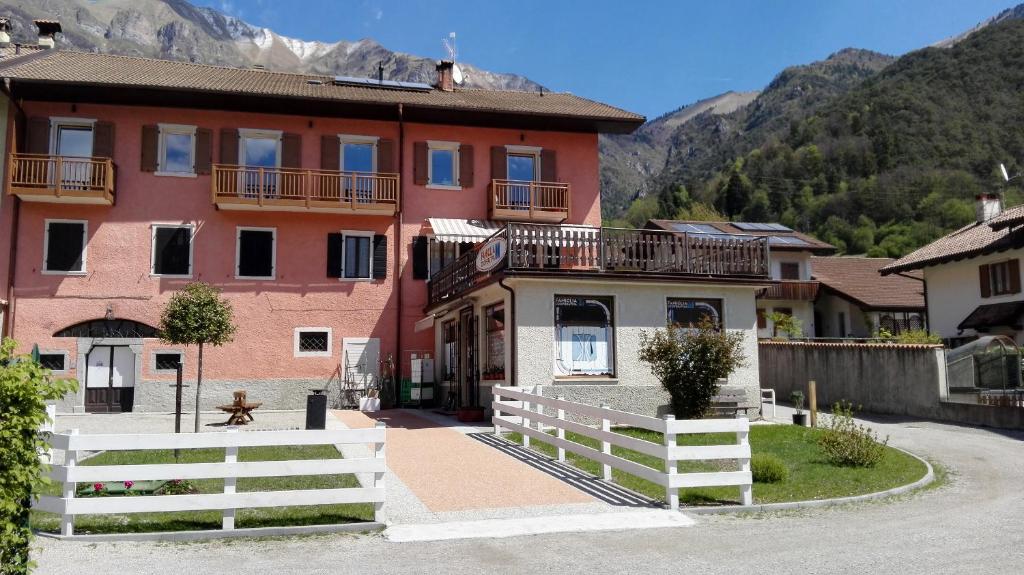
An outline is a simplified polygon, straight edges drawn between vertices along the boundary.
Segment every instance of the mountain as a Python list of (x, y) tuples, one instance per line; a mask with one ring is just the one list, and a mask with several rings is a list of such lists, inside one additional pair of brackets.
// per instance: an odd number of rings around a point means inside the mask
[(940, 41), (933, 45), (935, 47), (949, 47), (965, 39), (972, 34), (988, 26), (1009, 20), (1020, 19), (1024, 19), (1024, 3), (1004, 10), (998, 14), (980, 23), (974, 27), (956, 36)]
[[(269, 69), (332, 75), (377, 77), (379, 63), (384, 66), (385, 79), (433, 83), (436, 77), (435, 60), (389, 50), (373, 40), (322, 42), (301, 40), (280, 35), (268, 28), (255, 26), (211, 8), (195, 6), (184, 0), (0, 0), (0, 14), (12, 17), (14, 41), (35, 42), (35, 30), (32, 19), (60, 19), (64, 33), (58, 40), (58, 48), (177, 60), (240, 67), (263, 66)], [(522, 76), (490, 72), (460, 62), (467, 79), (466, 86), (485, 89), (538, 90), (538, 84)]]

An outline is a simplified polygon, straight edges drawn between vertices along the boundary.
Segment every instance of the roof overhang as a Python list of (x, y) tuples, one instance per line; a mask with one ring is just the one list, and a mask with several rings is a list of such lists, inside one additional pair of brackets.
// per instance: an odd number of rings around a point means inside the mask
[(922, 296), (922, 303), (919, 305), (897, 305), (885, 304), (881, 305), (873, 304), (862, 299), (858, 298), (830, 285), (823, 280), (816, 280), (820, 283), (821, 291), (818, 293), (827, 293), (845, 300), (855, 305), (864, 311), (887, 311), (891, 312), (904, 311), (922, 312), (926, 310), (923, 293)]
[(1022, 329), (1022, 315), (1024, 315), (1024, 301), (1015, 301), (992, 304), (978, 306), (957, 326), (957, 330), (972, 329), (979, 331), (985, 331), (994, 327), (1010, 327), (1016, 329)]

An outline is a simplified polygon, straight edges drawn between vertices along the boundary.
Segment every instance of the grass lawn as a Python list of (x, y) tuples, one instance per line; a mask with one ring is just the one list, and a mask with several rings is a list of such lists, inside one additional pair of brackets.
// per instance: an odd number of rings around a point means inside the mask
[[(916, 481), (925, 475), (927, 468), (922, 462), (896, 449), (888, 448), (882, 460), (873, 468), (836, 467), (828, 462), (815, 442), (822, 431), (791, 425), (751, 425), (749, 437), (752, 453), (771, 453), (783, 460), (791, 472), (788, 479), (778, 483), (754, 483), (753, 496), (755, 504), (830, 498), (864, 494), (888, 489)], [(689, 505), (739, 504), (739, 487), (709, 487), (679, 489), (680, 504)], [(657, 500), (666, 499), (663, 487), (613, 468), (613, 482)], [(736, 443), (735, 434), (677, 435), (678, 445), (710, 445)], [(720, 471), (739, 470), (734, 459), (714, 462), (679, 462), (679, 472)], [(613, 446), (613, 454), (659, 470), (664, 468), (661, 460), (641, 453)], [(601, 465), (595, 461), (567, 452), (566, 459), (571, 465), (597, 476), (601, 474)], [(664, 441), (660, 433), (631, 428), (621, 428), (614, 431), (660, 444)], [(599, 441), (568, 432), (565, 439), (600, 450)], [(552, 457), (556, 456), (557, 450), (554, 446), (531, 439), (531, 447)], [(505, 437), (519, 444), (523, 439), (519, 433), (510, 433)]]
[[(185, 512), (143, 513), (75, 516), (75, 534), (221, 529), (221, 511), (190, 511)], [(373, 505), (369, 503), (244, 509), (236, 511), (236, 528), (347, 523), (373, 520)], [(250, 478), (238, 478), (236, 488), (238, 492), (360, 487), (354, 475), (338, 475)], [(341, 454), (331, 445), (314, 446), (262, 447), (243, 447), (239, 449), (238, 461), (269, 461), (307, 459), (341, 459)], [(105, 452), (81, 462), (82, 466), (175, 463), (172, 450), (118, 451)], [(224, 449), (182, 449), (180, 463), (223, 462)], [(59, 515), (33, 510), (31, 519), (33, 527), (42, 531), (59, 532)], [(191, 480), (199, 493), (223, 493), (223, 479)], [(42, 489), (43, 494), (60, 496), (61, 485), (54, 483)]]

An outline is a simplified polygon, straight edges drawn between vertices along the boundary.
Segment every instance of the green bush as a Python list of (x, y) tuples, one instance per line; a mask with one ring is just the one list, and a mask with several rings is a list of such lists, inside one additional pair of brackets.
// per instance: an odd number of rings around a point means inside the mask
[(840, 401), (833, 406), (832, 416), (825, 425), (824, 432), (817, 442), (831, 463), (838, 466), (863, 467), (871, 467), (878, 463), (884, 455), (888, 437), (883, 441), (879, 441), (877, 435), (867, 426), (856, 423), (853, 419), (854, 410), (849, 402)]
[(787, 480), (789, 476), (789, 469), (779, 457), (769, 453), (761, 453), (752, 455), (751, 462), (751, 469), (754, 483), (777, 483)]

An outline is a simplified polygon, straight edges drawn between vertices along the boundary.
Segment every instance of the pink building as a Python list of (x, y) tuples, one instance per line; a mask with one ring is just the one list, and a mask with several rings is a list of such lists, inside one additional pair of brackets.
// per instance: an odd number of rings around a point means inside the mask
[(330, 388), (338, 404), (351, 399), (339, 390), (375, 385), (386, 376), (411, 374), (411, 358), (438, 354), (434, 330), (415, 330), (428, 306), (428, 279), (510, 220), (600, 226), (597, 133), (633, 131), (643, 117), (568, 94), (473, 91), (452, 86), (450, 63), (439, 65), (439, 87), (228, 68), (117, 56), (45, 50), (0, 66), (15, 105), (9, 106), (3, 219), (12, 257), (2, 259), (7, 305), (4, 334), (17, 340), (22, 352), (38, 344), (45, 365), (84, 384), (77, 397), (67, 399), (64, 409), (80, 411), (166, 410), (173, 402), (174, 363), (181, 360), (187, 381), (195, 378), (195, 349), (166, 344), (155, 336), (161, 310), (171, 295), (192, 280), (219, 287), (233, 306), (238, 330), (232, 343), (208, 348), (204, 357), (203, 406), (223, 404), (238, 387), (269, 407), (300, 407), (311, 388)]

